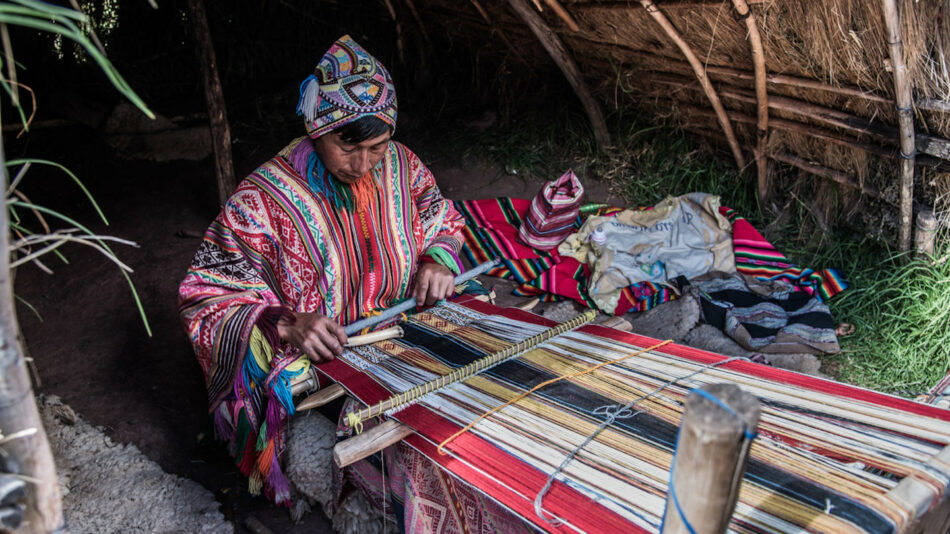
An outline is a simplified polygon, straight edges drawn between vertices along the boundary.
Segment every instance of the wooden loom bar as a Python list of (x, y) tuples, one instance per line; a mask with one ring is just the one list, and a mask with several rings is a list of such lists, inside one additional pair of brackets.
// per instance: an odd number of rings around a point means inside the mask
[(307, 410), (328, 404), (330, 402), (347, 394), (345, 390), (340, 384), (333, 384), (311, 395), (296, 405), (295, 410), (300, 411)]
[(754, 152), (757, 171), (757, 190), (761, 206), (765, 206), (768, 198), (767, 154), (769, 116), (768, 109), (768, 94), (766, 84), (767, 75), (766, 70), (764, 52), (756, 21), (752, 14), (751, 9), (745, 0), (733, 0), (734, 7), (739, 17), (745, 19), (754, 67), (754, 73), (757, 113), (757, 123), (756, 146)]
[(670, 39), (676, 44), (687, 59), (712, 106), (715, 111), (740, 172), (745, 168), (745, 161), (731, 125), (718, 95), (710, 82), (702, 64), (689, 46), (682, 38), (662, 11), (650, 0), (638, 0), (646, 10), (661, 27)]
[(678, 434), (671, 479), (672, 483), (668, 492), (663, 523), (663, 534), (714, 534), (726, 532), (736, 503), (752, 439), (757, 427), (760, 415), (759, 399), (730, 383), (720, 383), (701, 387), (703, 392), (716, 400), (694, 392), (686, 398), (684, 413)]
[(610, 137), (601, 108), (591, 94), (576, 63), (556, 33), (547, 26), (541, 17), (522, 0), (509, 0), (509, 4), (523, 21), (527, 24), (565, 76), (581, 102), (591, 124), (597, 142), (602, 148), (610, 145)]
[(913, 117), (913, 106), (910, 85), (903, 56), (903, 49), (899, 15), (896, 0), (881, 0), (886, 29), (894, 81), (901, 153), (900, 172), (900, 214), (898, 244), (901, 251), (908, 251), (911, 247), (911, 235), (913, 212), (913, 196), (914, 160), (916, 152)]
[(363, 433), (342, 441), (335, 446), (333, 452), (334, 461), (341, 468), (347, 466), (399, 442), (413, 433), (411, 428), (393, 419), (389, 419)]

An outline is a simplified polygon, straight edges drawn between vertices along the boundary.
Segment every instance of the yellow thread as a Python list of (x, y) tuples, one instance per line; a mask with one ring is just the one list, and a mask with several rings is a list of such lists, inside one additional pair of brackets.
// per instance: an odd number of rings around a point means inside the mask
[(438, 447), (438, 452), (443, 455), (447, 454), (444, 450), (444, 446), (462, 434), (470, 430), (479, 422), (483, 419), (502, 409), (519, 401), (534, 392), (546, 386), (559, 381), (578, 377), (587, 374), (607, 365), (611, 365), (659, 348), (673, 342), (669, 339), (658, 344), (620, 358), (600, 363), (586, 370), (567, 374), (548, 380), (537, 385), (525, 392), (520, 394), (503, 404), (493, 408), (481, 415), (473, 421), (440, 443)]
[(357, 414), (353, 412), (346, 413), (346, 418), (348, 425), (354, 429), (357, 434), (361, 434), (363, 429), (362, 420), (358, 418)]
[(559, 324), (519, 343), (463, 366), (443, 376), (411, 388), (371, 407), (356, 412), (347, 413), (347, 419), (355, 429), (354, 421), (362, 421), (371, 418), (375, 408), (380, 416), (387, 410), (395, 410), (421, 397), (430, 392), (441, 388), (473, 375), (486, 368), (520, 353), (528, 348), (568, 331), (592, 321), (597, 315), (596, 310), (589, 310), (568, 321)]

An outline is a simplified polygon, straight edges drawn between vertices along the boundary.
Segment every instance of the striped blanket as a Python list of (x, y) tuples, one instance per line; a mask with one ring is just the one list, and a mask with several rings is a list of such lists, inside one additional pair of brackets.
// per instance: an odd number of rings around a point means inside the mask
[[(514, 293), (521, 296), (536, 296), (547, 302), (566, 298), (573, 299), (589, 307), (596, 307), (586, 291), (591, 268), (572, 258), (559, 255), (556, 250), (539, 251), (522, 244), (517, 238), (519, 228), (530, 204), (529, 200), (509, 198), (498, 198), (468, 201), (456, 201), (456, 207), (466, 220), (464, 252), (475, 265), (496, 257), (503, 259), (504, 265), (487, 274), (513, 280), (520, 284)], [(747, 221), (730, 208), (719, 208), (733, 225), (733, 240), (737, 271), (763, 280), (785, 280), (800, 289), (825, 301), (849, 287), (840, 273), (833, 269), (816, 270), (797, 267), (772, 245)], [(630, 286), (623, 290), (614, 314), (618, 315), (632, 311), (645, 311), (676, 297), (676, 292), (668, 285), (642, 282)], [(616, 208), (602, 208), (596, 214), (611, 215), (621, 211)], [(580, 216), (574, 225), (579, 228), (583, 221)]]
[[(557, 337), (483, 373), (430, 394), (392, 416), (417, 431), (405, 442), (450, 473), (540, 528), (552, 532), (656, 532), (660, 528), (676, 436), (686, 396), (693, 387), (731, 381), (761, 399), (762, 415), (729, 531), (738, 532), (898, 532), (912, 520), (914, 513), (889, 493), (904, 477), (914, 477), (946, 496), (950, 475), (927, 463), (950, 442), (950, 412), (879, 393), (671, 344), (579, 377), (552, 384), (488, 416), (445, 446), (445, 456), (437, 451), (438, 444), (491, 408), (510, 400), (543, 381), (653, 347), (658, 341), (597, 326), (588, 326)], [(318, 368), (365, 403), (372, 404), (550, 327), (550, 321), (516, 309), (500, 309), (465, 297), (414, 316), (405, 326), (406, 337), (348, 351), (337, 360)], [(550, 523), (535, 514), (534, 501), (551, 473), (613, 410), (666, 384), (665, 389), (631, 408), (579, 452), (560, 473), (540, 503), (544, 514), (560, 522)]]

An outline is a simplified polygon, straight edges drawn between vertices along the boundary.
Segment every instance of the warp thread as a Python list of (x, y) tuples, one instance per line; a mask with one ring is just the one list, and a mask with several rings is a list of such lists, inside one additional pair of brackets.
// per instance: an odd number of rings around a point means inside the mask
[(740, 357), (734, 357), (708, 364), (686, 375), (675, 378), (663, 384), (654, 390), (631, 401), (612, 412), (607, 414), (605, 419), (598, 428), (568, 454), (559, 466), (551, 473), (542, 489), (535, 498), (534, 505), (536, 515), (548, 523), (556, 526), (562, 524), (560, 520), (544, 512), (542, 505), (544, 497), (552, 486), (556, 478), (575, 457), (575, 456), (618, 418), (620, 414), (628, 413), (633, 406), (656, 395), (667, 388), (680, 382), (702, 373), (709, 369), (744, 358)]

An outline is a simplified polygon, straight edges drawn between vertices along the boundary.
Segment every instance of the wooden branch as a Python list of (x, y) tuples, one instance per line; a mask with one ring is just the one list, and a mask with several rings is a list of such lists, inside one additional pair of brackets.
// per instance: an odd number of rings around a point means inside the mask
[(706, 74), (705, 69), (700, 61), (660, 9), (650, 0), (638, 0), (641, 4), (679, 48), (686, 57), (716, 114), (740, 172), (745, 168), (745, 161), (731, 125), (718, 95), (712, 86)]
[(768, 195), (767, 159), (768, 127), (769, 118), (768, 109), (768, 95), (766, 85), (767, 77), (763, 47), (755, 19), (752, 15), (751, 9), (745, 0), (733, 0), (734, 7), (740, 18), (745, 19), (754, 67), (754, 72), (757, 112), (757, 127), (755, 155), (757, 171), (757, 190), (761, 206), (767, 205)]
[(501, 28), (496, 26), (488, 14), (481, 5), (478, 0), (470, 0), (470, 2), (487, 24), (492, 33), (497, 33), (499, 37), (505, 44), (513, 55), (524, 65), (530, 70), (533, 69), (532, 65), (526, 60), (508, 39), (506, 35)]
[[(893, 104), (893, 100), (879, 95), (871, 91), (848, 85), (836, 86), (824, 83), (817, 80), (773, 73), (767, 75), (766, 79), (768, 83), (815, 90), (860, 98), (870, 101), (888, 104)], [(605, 42), (586, 38), (582, 36), (568, 36), (572, 39), (581, 40), (591, 45), (614, 48), (643, 59), (663, 59), (663, 67), (674, 67), (674, 69), (688, 70), (690, 67), (688, 63), (671, 57), (658, 55), (654, 52), (640, 50), (618, 43)], [(722, 66), (706, 65), (706, 70), (709, 75), (726, 76), (747, 80), (755, 80), (754, 73)], [(677, 70), (660, 70), (646, 66), (643, 68), (661, 72), (677, 72)], [(926, 109), (930, 108), (918, 103), (918, 107)], [(576, 7), (584, 6), (589, 4), (575, 4)], [(670, 5), (664, 2), (664, 8)]]
[[(772, 153), (769, 157), (774, 160), (791, 165), (811, 174), (831, 179), (840, 184), (857, 190), (866, 195), (883, 200), (881, 193), (874, 186), (861, 185), (857, 179), (840, 171), (828, 168), (806, 160), (798, 156), (780, 153)], [(700, 135), (717, 139), (721, 141), (726, 140), (720, 131), (713, 131), (703, 128), (692, 128), (687, 125), (687, 130)], [(746, 147), (751, 151), (751, 147)]]
[(769, 156), (776, 161), (788, 164), (815, 175), (826, 177), (842, 185), (855, 189), (868, 196), (881, 199), (882, 195), (878, 189), (868, 185), (861, 185), (855, 178), (840, 171), (822, 166), (814, 162), (810, 162), (798, 156), (782, 153), (774, 153)]
[(610, 137), (603, 114), (600, 107), (591, 94), (576, 63), (559, 38), (544, 22), (539, 15), (522, 0), (509, 0), (509, 4), (519, 16), (529, 27), (564, 74), (583, 106), (593, 129), (595, 137), (601, 148), (610, 145)]
[(894, 80), (901, 152), (900, 173), (900, 212), (898, 246), (901, 251), (908, 251), (911, 247), (911, 235), (913, 212), (913, 199), (914, 159), (917, 151), (915, 138), (911, 89), (904, 60), (899, 14), (896, 0), (881, 0), (887, 35)]
[[(572, 9), (589, 10), (603, 9), (606, 10), (625, 10), (633, 8), (632, 2), (628, 0), (605, 0), (601, 1), (596, 1), (577, 3), (571, 5)], [(713, 0), (711, 1), (665, 1), (661, 4), (664, 9), (707, 8), (722, 8), (722, 2)], [(765, 2), (765, 0), (747, 0), (747, 4), (760, 4)]]
[(577, 23), (573, 18), (560, 4), (557, 0), (544, 0), (547, 5), (567, 24), (571, 31), (575, 32), (580, 31), (580, 29)]
[(337, 465), (341, 468), (352, 464), (401, 441), (413, 432), (409, 427), (392, 419), (390, 419), (360, 434), (340, 442), (334, 448), (333, 457)]
[[(64, 521), (59, 483), (53, 458), (46, 434), (36, 404), (20, 342), (14, 306), (13, 282), (9, 264), (9, 228), (8, 209), (2, 209), (0, 215), (0, 312), (0, 431), (7, 436), (12, 436), (20, 432), (26, 432), (20, 437), (11, 439), (2, 445), (5, 451), (21, 465), (21, 474), (36, 480), (29, 487), (23, 526), (15, 532), (30, 534), (44, 534), (64, 529)], [(2, 139), (0, 142), (0, 191), (7, 191), (8, 182)]]
[[(735, 507), (752, 440), (749, 435), (756, 432), (760, 414), (759, 401), (754, 395), (744, 392), (735, 383), (705, 385), (701, 389), (717, 401), (692, 392), (686, 399), (684, 413), (677, 437), (663, 524), (663, 534), (699, 533), (708, 534), (726, 532)], [(675, 497), (678, 504), (672, 502)]]
[(201, 73), (212, 136), (219, 201), (222, 207), (236, 186), (231, 149), (231, 137), (228, 123), (225, 103), (216, 65), (216, 60), (204, 6), (203, 0), (189, 0), (187, 2), (195, 40), (195, 48)]
[(345, 395), (346, 391), (340, 384), (333, 384), (322, 389), (298, 403), (295, 408), (298, 412), (322, 406), (332, 401)]

